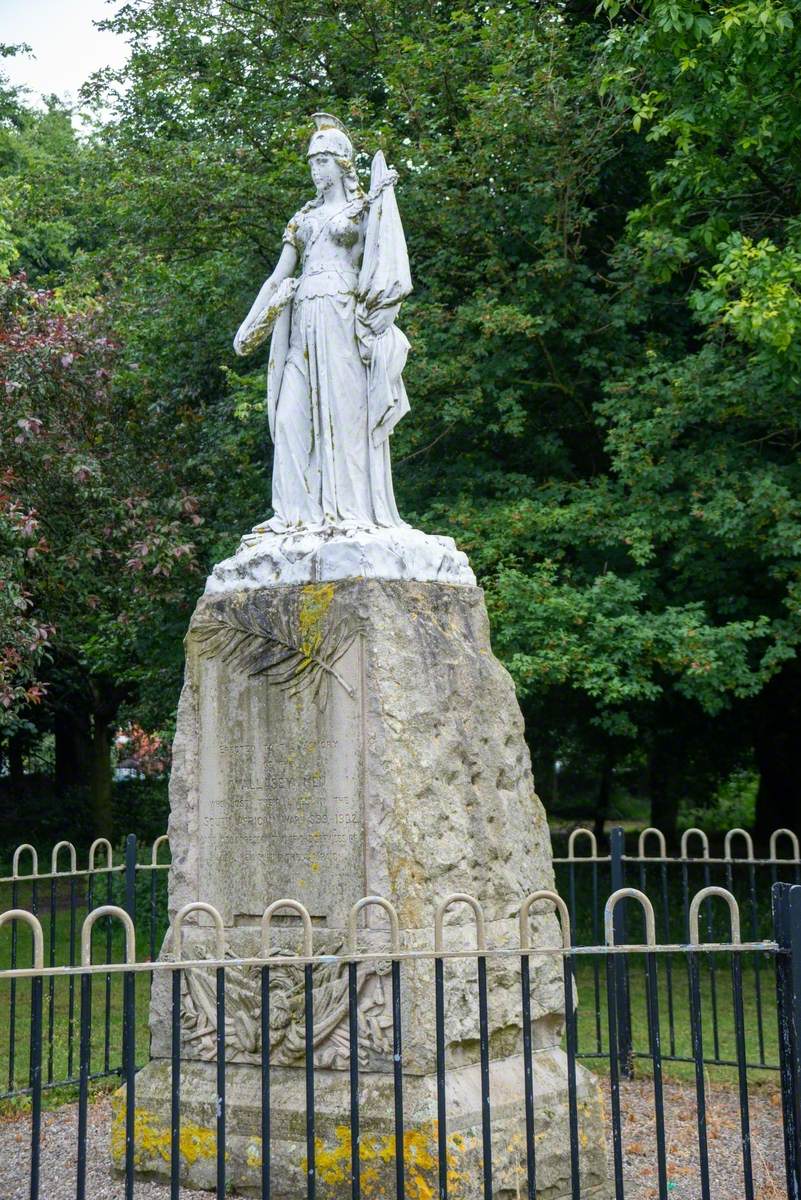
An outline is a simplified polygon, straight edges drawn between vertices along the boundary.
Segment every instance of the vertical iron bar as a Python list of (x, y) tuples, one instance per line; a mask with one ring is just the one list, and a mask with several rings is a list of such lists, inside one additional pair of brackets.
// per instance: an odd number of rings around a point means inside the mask
[(438, 1171), (439, 1200), (447, 1200), (448, 1192), (447, 1168), (446, 1090), (444, 1024), (444, 962), (439, 956), (435, 961), (435, 1014), (436, 1038), (437, 1107)]
[[(9, 1056), (8, 1079), (8, 1091), (14, 1090), (15, 1076), (16, 993), (16, 979), (12, 978), (10, 982), (9, 1015)], [(17, 950), (18, 938), (17, 921), (11, 921), (11, 970), (17, 969)], [(14, 910), (19, 907), (18, 890), (16, 879), (12, 884), (11, 895), (11, 906)]]
[(313, 966), (309, 963), (304, 967), (305, 1001), (304, 1006), (305, 1028), (305, 1062), (306, 1110), (307, 1174), (307, 1200), (315, 1200), (316, 1192), (315, 1102), (314, 1089), (313, 1000)]
[(270, 1025), (270, 966), (263, 966), (261, 970), (261, 1133), (262, 1147), (261, 1178), (262, 1200), (270, 1200), (271, 1190), (271, 1122), (270, 1099), (270, 1058), (271, 1048)]
[[(676, 1047), (673, 986), (672, 957), (668, 954), (665, 959), (665, 968), (667, 992), (670, 1055), (676, 1057)], [(667, 864), (663, 859), (660, 869), (662, 900), (664, 937), (666, 943), (670, 944), (673, 940), (670, 925), (670, 909)]]
[[(627, 956), (615, 954), (609, 957), (616, 977), (615, 1000), (615, 1009), (617, 1024), (616, 1042), (620, 1074), (627, 1079), (633, 1077), (633, 1064), (628, 969)], [(625, 886), (625, 865), (623, 861), (625, 850), (625, 834), (622, 828), (616, 827), (611, 830), (610, 841), (611, 867), (611, 884), (613, 892)], [(627, 943), (625, 905), (617, 904), (614, 910), (614, 926), (615, 944), (620, 945)]]
[[(132, 1103), (128, 1103), (132, 1090), (135, 1071), (135, 977), (131, 972), (124, 975), (124, 1007), (128, 1014), (127, 1026), (128, 1037), (124, 1048), (126, 1084), (126, 1200), (133, 1200), (133, 1183), (134, 1125), (135, 1110)], [(124, 893), (124, 908), (136, 928), (136, 876), (137, 840), (135, 834), (129, 834), (126, 839), (125, 852)]]
[(124, 892), (124, 908), (136, 926), (136, 878), (137, 856), (137, 837), (133, 834), (129, 834), (126, 839), (125, 851)]
[[(94, 882), (94, 874), (90, 873), (87, 877), (86, 900), (87, 914), (93, 912)], [(89, 1052), (89, 1074), (91, 1074), (92, 1039), (90, 1029)], [(93, 947), (90, 943), (90, 965), (94, 960)], [(109, 961), (107, 957), (106, 962)]]
[(689, 863), (685, 860), (681, 860), (681, 883), (683, 915), (684, 919), (683, 928), (683, 940), (688, 944), (690, 939), (689, 920)]
[(225, 967), (217, 967), (216, 972), (216, 1073), (217, 1095), (216, 1130), (216, 1188), (217, 1200), (224, 1200), (226, 1193), (226, 1120), (225, 1065)]
[[(712, 1006), (712, 1043), (716, 1060), (721, 1056), (721, 1034), (719, 1030), (717, 1019), (717, 973), (715, 969), (715, 955), (707, 953), (706, 958), (709, 963), (709, 981), (710, 999)], [(715, 924), (713, 920), (711, 904), (706, 904), (706, 942), (715, 942)], [(704, 888), (709, 887), (712, 880), (709, 863), (704, 862)], [(731, 879), (731, 869), (728, 865), (727, 872), (727, 886), (730, 893), (733, 886)]]
[(576, 1034), (577, 1012), (574, 1000), (574, 966), (572, 953), (564, 953), (563, 958), (563, 978), (565, 1009), (569, 1127), (571, 1175), (571, 1200), (580, 1200), (580, 1173), (576, 1067), (576, 1057), (577, 1049)]
[[(759, 1064), (765, 1064), (765, 1053), (761, 977), (761, 957), (759, 952), (754, 952), (753, 957), (755, 993), (759, 1055)], [(755, 943), (760, 941), (756, 888), (755, 866), (754, 862), (749, 862), (748, 870), (749, 878), (749, 897), (751, 913), (752, 939)]]
[(348, 989), (350, 1101), (351, 1151), (351, 1190), (352, 1200), (360, 1200), (361, 1192), (360, 1167), (360, 1134), (358, 1088), (358, 1011), (357, 966), (356, 962), (349, 962), (348, 967)]
[(135, 1092), (135, 972), (126, 971), (123, 976), (123, 1062), (126, 1085), (125, 1108), (125, 1200), (133, 1200), (134, 1177)]
[[(648, 895), (647, 879), (647, 866), (645, 862), (641, 860), (639, 865), (640, 871), (640, 889), (644, 894)], [(647, 1046), (648, 1052), (652, 1053), (653, 1049), (651, 1041), (651, 1033), (650, 1022), (646, 1021)], [(648, 964), (647, 957), (643, 959), (643, 966), (646, 995), (648, 986)]]
[[(48, 1041), (47, 1064), (47, 1082), (51, 1084), (53, 1080), (54, 1062), (54, 1023), (55, 991), (55, 977), (51, 975), (48, 981)], [(50, 918), (49, 941), (49, 963), (51, 967), (55, 965), (56, 951), (56, 878), (52, 876), (50, 890)]]
[(88, 1132), (88, 1093), (91, 1034), (91, 1011), (92, 977), (88, 972), (80, 976), (80, 1014), (79, 1079), (78, 1133), (76, 1200), (86, 1200), (86, 1191), (87, 1136)]
[[(110, 1070), (110, 1029), (112, 976), (109, 971), (105, 975), (104, 1026), (104, 1073), (108, 1074)], [(105, 921), (105, 962), (109, 964), (112, 960), (112, 933), (111, 918), (106, 916)], [(110, 871), (106, 878), (106, 904), (111, 905), (113, 901), (113, 877)]]
[(521, 978), (523, 1035), (524, 1079), (526, 1137), (527, 1185), (527, 1200), (536, 1200), (536, 1161), (534, 1119), (532, 1047), (530, 981), (530, 956), (524, 953), (521, 957)]
[(149, 943), (149, 956), (152, 962), (156, 956), (156, 943), (157, 911), (156, 894), (157, 872), (154, 868), (150, 873), (150, 920)]
[[(600, 962), (597, 955), (592, 956), (594, 987), (595, 1019), (596, 1053), (600, 1054), (602, 1050), (602, 1023), (600, 977)], [(598, 862), (594, 859), (592, 865), (592, 935), (593, 945), (597, 946), (600, 938), (599, 925), (599, 901)]]
[(480, 1046), (481, 1097), (482, 1111), (482, 1152), (484, 1200), (492, 1200), (493, 1193), (492, 1176), (491, 1102), (490, 1093), (488, 1002), (487, 993), (486, 957), (482, 955), (478, 959), (479, 1042)]
[[(31, 902), (31, 907), (33, 915), (38, 916), (39, 907), (38, 902), (38, 892), (37, 881), (34, 879), (32, 883)], [(29, 1063), (29, 1086), (32, 1090), (34, 1085), (33, 1076), (33, 1043), (32, 1041)], [(35, 950), (32, 942), (31, 952), (32, 956), (31, 965), (35, 965)], [(42, 1033), (43, 1012), (40, 1021), (39, 1037), (41, 1042)], [(41, 1045), (40, 1050), (39, 1067), (41, 1076)]]
[(788, 1200), (801, 1200), (801, 1131), (799, 1127), (795, 1072), (795, 1041), (793, 1029), (792, 945), (790, 927), (790, 885), (778, 883), (772, 887), (772, 909), (774, 938), (778, 946), (776, 957), (776, 982), (778, 1033), (785, 1161)]
[(179, 1200), (180, 1184), (180, 1124), (181, 1028), (181, 990), (182, 982), (180, 969), (175, 969), (172, 973), (171, 1040), (171, 1141), (170, 1164), (170, 1200)]
[(796, 1131), (800, 1141), (799, 1152), (799, 1190), (801, 1190), (801, 886), (792, 885), (789, 890), (788, 913), (789, 942), (791, 951), (790, 972), (792, 999), (792, 1031), (794, 1052), (792, 1057), (794, 1089)]
[(695, 1072), (700, 1175), (701, 1179), (701, 1200), (711, 1200), (709, 1170), (706, 1106), (706, 1097), (703, 1052), (703, 1033), (698, 951), (690, 951), (687, 956), (688, 976), (690, 983), (690, 1013), (693, 1055)]
[(575, 862), (571, 860), (568, 865), (569, 908), (571, 940), (571, 945), (576, 945), (578, 941), (577, 937), (576, 920), (576, 909)]
[[(681, 885), (683, 918), (682, 939), (683, 944), (689, 944), (690, 940), (689, 917), (689, 867), (685, 858), (681, 860)], [(691, 958), (687, 956), (687, 981), (690, 1004), (692, 1009), (692, 990), (693, 986), (691, 966)], [(700, 989), (699, 991), (699, 1005), (700, 1003)], [(708, 1200), (705, 1196), (701, 1200)], [(700, 966), (696, 962), (696, 967)]]
[(658, 1185), (659, 1200), (668, 1200), (666, 1153), (661, 1048), (660, 1037), (656, 954), (650, 951), (646, 956), (646, 976), (647, 1010), (653, 1072), (654, 1106), (655, 1111)]
[[(74, 1055), (75, 998), (75, 977), (70, 975), (68, 987), (68, 1052), (67, 1079), (73, 1079)], [(69, 943), (69, 967), (75, 967), (76, 931), (76, 905), (77, 901), (76, 890), (77, 879), (73, 874), (70, 879), (70, 920)]]
[(745, 1034), (742, 985), (742, 963), (739, 953), (732, 952), (731, 970), (739, 1093), (742, 1150), (745, 1200), (754, 1200), (749, 1104), (747, 1080)]
[(748, 1074), (746, 1066), (746, 1023), (742, 1008), (742, 958), (734, 951), (731, 955), (731, 1001), (734, 1007), (734, 1030), (737, 1053), (737, 1081), (740, 1087), (740, 1129), (742, 1144), (742, 1174), (746, 1200), (754, 1200), (754, 1182), (751, 1155), (751, 1115), (748, 1110)]
[(30, 1189), (30, 1200), (39, 1200), (40, 1180), (41, 1105), (42, 1095), (42, 1036), (43, 1014), (43, 982), (41, 974), (31, 980), (31, 1041), (30, 1074), (32, 1097)]
[(617, 990), (619, 981), (614, 962), (615, 955), (607, 952), (606, 959), (607, 985), (607, 1007), (609, 1031), (610, 1101), (612, 1122), (614, 1179), (616, 1200), (624, 1200), (624, 1191), (620, 1102), (620, 1059), (618, 1043)]
[(400, 960), (392, 960), (393, 1050), (394, 1086), (395, 1155), (396, 1171), (396, 1200), (404, 1200), (405, 1192), (405, 1153), (403, 1099), (402, 1048)]

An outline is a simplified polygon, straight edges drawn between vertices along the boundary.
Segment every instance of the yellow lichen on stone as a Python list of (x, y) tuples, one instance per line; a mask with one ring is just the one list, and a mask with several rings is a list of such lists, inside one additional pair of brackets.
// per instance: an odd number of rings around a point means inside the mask
[[(169, 1127), (160, 1127), (154, 1114), (144, 1108), (136, 1106), (134, 1110), (134, 1164), (138, 1167), (146, 1166), (149, 1160), (159, 1156), (165, 1162), (170, 1161), (171, 1145), (171, 1132)], [(187, 1122), (182, 1122), (179, 1137), (179, 1151), (183, 1160), (190, 1165), (201, 1159), (213, 1159), (216, 1154), (216, 1135), (213, 1130)], [(111, 1134), (112, 1158), (120, 1166), (125, 1158), (126, 1125), (125, 1096), (124, 1089), (114, 1093), (112, 1098), (113, 1118)]]
[[(406, 1200), (434, 1200), (438, 1186), (436, 1121), (416, 1129), (404, 1131), (403, 1143)], [(359, 1148), (361, 1190), (365, 1200), (385, 1200), (394, 1187), (394, 1174), (391, 1182), (386, 1170), (395, 1161), (395, 1138), (393, 1134), (382, 1138), (363, 1134), (360, 1139)], [(332, 1185), (349, 1183), (352, 1157), (352, 1136), (349, 1126), (338, 1126), (335, 1131), (337, 1139), (333, 1145), (326, 1145), (320, 1138), (315, 1141), (315, 1162), (317, 1175), (322, 1182)], [(469, 1183), (469, 1171), (462, 1162), (465, 1152), (475, 1144), (475, 1139), (466, 1139), (457, 1133), (448, 1138), (449, 1148), (447, 1156), (449, 1194), (455, 1199), (465, 1193), (465, 1185)], [(301, 1163), (304, 1174), (309, 1166), (305, 1158)], [(391, 1184), (389, 1193), (384, 1185)]]
[(259, 1169), (262, 1165), (262, 1144), (261, 1139), (253, 1139), (255, 1140), (247, 1144), (246, 1159), (247, 1166), (253, 1169)]
[(298, 621), (301, 652), (308, 661), (317, 651), (323, 638), (323, 626), (326, 614), (334, 598), (335, 587), (333, 583), (311, 584), (303, 586)]

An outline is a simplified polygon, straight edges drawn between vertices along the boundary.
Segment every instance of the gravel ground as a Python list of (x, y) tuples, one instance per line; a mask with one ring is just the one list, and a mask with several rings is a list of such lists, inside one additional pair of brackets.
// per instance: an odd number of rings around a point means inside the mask
[[(42, 1114), (41, 1181), (40, 1200), (74, 1200), (77, 1164), (77, 1104), (70, 1104)], [(124, 1200), (124, 1185), (120, 1176), (111, 1171), (109, 1157), (111, 1106), (109, 1097), (102, 1097), (90, 1103), (87, 1163), (87, 1200)], [(0, 1200), (29, 1200), (30, 1118), (26, 1117), (0, 1122)], [(169, 1186), (137, 1180), (134, 1191), (135, 1200), (169, 1200)], [(180, 1189), (181, 1200), (214, 1200), (212, 1193)]]
[[(625, 1187), (625, 1200), (654, 1200), (658, 1196), (655, 1154), (652, 1085), (646, 1080), (623, 1084), (621, 1088)], [(669, 1200), (700, 1200), (694, 1086), (667, 1082), (664, 1087)], [(743, 1200), (739, 1099), (735, 1088), (710, 1087), (708, 1091), (708, 1130), (712, 1200)], [(753, 1088), (750, 1105), (756, 1200), (785, 1200), (781, 1100), (777, 1087)], [(72, 1200), (75, 1194), (77, 1105), (68, 1105), (43, 1115), (41, 1200)], [(124, 1194), (121, 1179), (110, 1172), (108, 1152), (111, 1107), (105, 1096), (93, 1102), (90, 1109), (87, 1185), (87, 1200), (121, 1200)], [(28, 1200), (29, 1118), (0, 1121), (0, 1200)], [(169, 1188), (157, 1183), (136, 1181), (135, 1200), (169, 1200)], [(181, 1200), (213, 1200), (212, 1193), (181, 1190)], [(609, 1115), (608, 1086), (605, 1082), (607, 1109)]]
[[(656, 1155), (656, 1140), (652, 1083), (648, 1079), (621, 1084), (621, 1117), (625, 1189), (626, 1200), (654, 1200), (658, 1197)], [(739, 1093), (733, 1086), (707, 1086), (707, 1130), (711, 1200), (744, 1200)], [(668, 1189), (671, 1200), (700, 1200), (700, 1185), (695, 1086), (672, 1082), (664, 1084), (665, 1127)], [(777, 1085), (753, 1087), (749, 1095), (753, 1171), (755, 1200), (786, 1200), (781, 1099)], [(608, 1081), (604, 1081), (607, 1127), (611, 1128)], [(612, 1171), (610, 1151), (610, 1179)]]

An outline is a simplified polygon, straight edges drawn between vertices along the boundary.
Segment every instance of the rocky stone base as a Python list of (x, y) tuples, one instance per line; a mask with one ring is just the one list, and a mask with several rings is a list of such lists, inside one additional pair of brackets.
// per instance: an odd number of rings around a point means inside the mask
[(239, 589), (267, 587), (279, 584), (304, 584), (355, 578), (391, 580), (409, 580), (475, 586), (475, 577), (465, 554), (458, 550), (452, 538), (426, 534), (407, 525), (388, 528), (342, 528), (334, 526), (294, 532), (275, 532), (265, 525), (244, 536), (236, 554), (216, 565), (207, 582), (205, 594), (218, 594)]
[[(533, 1060), (537, 1200), (561, 1200), (571, 1194), (567, 1097), (566, 1058), (561, 1049), (535, 1052)], [(494, 1196), (507, 1200), (527, 1194), (523, 1059), (518, 1055), (490, 1063)], [(450, 1200), (479, 1200), (483, 1195), (480, 1067), (476, 1063), (448, 1071), (446, 1086), (448, 1122), (448, 1187)], [(306, 1193), (305, 1073), (299, 1068), (273, 1068), (271, 1075), (271, 1194), (275, 1200), (295, 1200)], [(315, 1071), (315, 1121), (317, 1193), (321, 1200), (345, 1200), (351, 1195), (349, 1105), (349, 1078), (344, 1071)], [(261, 1078), (257, 1067), (231, 1065), (227, 1068), (226, 1151), (228, 1185), (238, 1194), (260, 1197), (263, 1146), (260, 1138)], [(389, 1200), (396, 1195), (393, 1077), (366, 1072), (359, 1077), (361, 1193), (365, 1200)], [(214, 1189), (216, 1161), (216, 1064), (195, 1062), (182, 1065), (181, 1183), (186, 1187)], [(403, 1076), (405, 1195), (415, 1200), (438, 1195), (436, 1077)], [(170, 1167), (170, 1063), (156, 1058), (137, 1077), (134, 1157), (138, 1174), (168, 1178)], [(606, 1153), (600, 1092), (596, 1078), (579, 1065), (577, 1069), (581, 1188), (582, 1200), (607, 1200)], [(115, 1131), (112, 1141), (115, 1164), (122, 1167), (124, 1156), (124, 1088), (115, 1094)]]

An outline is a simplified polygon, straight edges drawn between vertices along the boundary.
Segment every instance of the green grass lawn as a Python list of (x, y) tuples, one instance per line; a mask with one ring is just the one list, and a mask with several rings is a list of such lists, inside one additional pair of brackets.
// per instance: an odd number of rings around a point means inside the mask
[[(705, 955), (700, 967), (704, 1057), (737, 1061), (730, 954)], [(760, 957), (759, 995), (761, 1000), (762, 1042), (760, 1047), (755, 954), (742, 955), (744, 1029), (747, 1061), (752, 1064), (778, 1062), (778, 1042), (774, 961), (766, 955)], [(692, 1058), (692, 1048), (687, 960), (683, 955), (660, 955), (657, 964), (660, 1042), (662, 1055)], [(599, 1040), (596, 1013), (596, 995), (600, 1002), (600, 1046), (608, 1053), (609, 1037), (606, 997), (606, 962), (578, 957), (576, 977), (579, 998), (578, 1039), (580, 1053), (597, 1050)], [(643, 955), (629, 956), (629, 981), (633, 1051), (649, 1054), (645, 964)], [(693, 1062), (664, 1062), (665, 1077), (693, 1081), (695, 1069)], [(709, 1066), (710, 1077), (717, 1082), (737, 1082), (737, 1071), (734, 1067)], [(749, 1069), (749, 1080), (760, 1081), (778, 1080), (777, 1070)], [(652, 1070), (650, 1057), (635, 1059), (635, 1073), (650, 1074)], [(601, 1072), (608, 1072), (608, 1062), (602, 1059), (586, 1064)], [(597, 992), (594, 963), (598, 962)], [(710, 968), (714, 969), (714, 1005), (712, 976)], [(713, 1033), (717, 1025), (717, 1047)]]
[[(57, 978), (43, 982), (43, 1080), (46, 1084), (76, 1077), (79, 1069), (80, 1015), (80, 979)], [(0, 1093), (22, 1089), (28, 1086), (31, 1000), (31, 980), (0, 981)], [(118, 1067), (122, 1062), (123, 975), (114, 973), (92, 976), (90, 1072), (97, 1073)], [(45, 964), (66, 965), (80, 961), (80, 929), (88, 910), (82, 882), (76, 890), (75, 923), (71, 929), (69, 882), (59, 881), (56, 893), (54, 921), (49, 880), (38, 884), (38, 916), (44, 933)], [(147, 1061), (149, 1052), (148, 1012), (151, 974), (135, 974), (135, 1016), (136, 1062), (141, 1065)], [(124, 935), (120, 922), (101, 918), (92, 930), (95, 961), (109, 961), (124, 960)], [(137, 889), (137, 910), (144, 919), (137, 923), (137, 960), (147, 959), (150, 954), (150, 899), (149, 874), (142, 878)], [(93, 905), (122, 903), (122, 879), (115, 874), (110, 897), (102, 876), (96, 884)], [(18, 926), (16, 966), (29, 965), (32, 959), (32, 938), (27, 928)], [(0, 931), (0, 969), (12, 967), (12, 938), (9, 928)], [(45, 1089), (45, 1103), (51, 1104), (75, 1097), (75, 1088)], [(0, 911), (11, 907), (11, 887), (0, 884)], [(30, 885), (20, 885), (19, 907), (31, 909)], [(167, 881), (159, 877), (157, 895), (160, 911), (164, 911), (163, 894)], [(163, 920), (156, 929), (156, 946), (161, 944)]]

